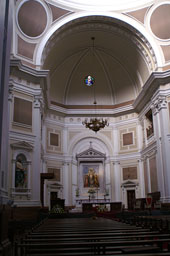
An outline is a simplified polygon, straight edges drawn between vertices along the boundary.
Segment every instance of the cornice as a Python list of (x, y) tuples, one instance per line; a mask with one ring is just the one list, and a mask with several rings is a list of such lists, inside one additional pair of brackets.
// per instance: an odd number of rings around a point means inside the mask
[(48, 78), (49, 70), (38, 70), (31, 67), (29, 67), (23, 64), (21, 60), (17, 59), (11, 59), (10, 62), (11, 71), (15, 68), (19, 69), (17, 70), (23, 72), (31, 76), (31, 77), (33, 76), (35, 78)]
[(94, 106), (86, 106), (82, 105), (78, 106), (70, 107), (66, 105), (62, 106), (52, 105), (50, 105), (49, 109), (58, 112), (62, 113), (68, 116), (77, 115), (90, 116), (94, 115), (94, 116), (98, 115), (109, 116), (118, 116), (123, 114), (127, 114), (133, 112), (134, 110), (131, 102), (124, 106), (119, 106), (117, 105), (116, 107), (112, 106), (112, 108), (109, 108), (109, 106), (101, 106), (101, 108), (100, 109), (99, 105), (97, 109), (94, 109)]
[(49, 78), (49, 70), (38, 70), (27, 66), (22, 63), (21, 60), (17, 59), (11, 59), (10, 62), (10, 71), (11, 75), (17, 71), (19, 76), (24, 78), (26, 80), (39, 84), (43, 90), (44, 96), (45, 101), (47, 106), (49, 105), (49, 89), (50, 85)]
[(144, 85), (140, 93), (136, 99), (133, 104), (134, 110), (138, 113), (143, 109), (150, 100), (156, 91), (159, 87), (160, 85), (164, 85), (168, 83), (170, 83), (170, 70), (162, 72), (153, 72), (148, 79)]
[(144, 85), (141, 91), (137, 97), (134, 102), (129, 102), (125, 105), (121, 104), (111, 108), (106, 106), (106, 108), (98, 108), (97, 110), (90, 108), (89, 109), (84, 106), (61, 106), (57, 105), (49, 104), (48, 98), (49, 78), (49, 70), (37, 70), (27, 66), (23, 65), (21, 61), (17, 59), (12, 59), (10, 64), (11, 66), (11, 74), (17, 70), (20, 76), (23, 74), (25, 81), (27, 79), (40, 84), (40, 85), (43, 90), (46, 103), (50, 110), (69, 116), (74, 115), (90, 115), (88, 116), (96, 115), (96, 110), (98, 115), (116, 116), (133, 112), (137, 112), (137, 113), (141, 112), (144, 107), (148, 104), (153, 96), (160, 86), (167, 85), (165, 84), (170, 83), (170, 70), (159, 72), (153, 72), (148, 79)]
[(149, 156), (148, 157), (152, 155), (156, 154), (157, 148), (157, 142), (155, 141), (149, 145), (142, 150), (141, 152), (141, 156), (145, 158), (145, 157)]

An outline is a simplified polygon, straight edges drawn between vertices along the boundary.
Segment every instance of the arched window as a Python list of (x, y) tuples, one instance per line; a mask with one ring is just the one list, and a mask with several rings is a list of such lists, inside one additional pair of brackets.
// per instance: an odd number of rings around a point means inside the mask
[(27, 164), (28, 166), (27, 160), (24, 154), (19, 154), (19, 156), (18, 154), (16, 158), (15, 171), (15, 188), (27, 188), (28, 179), (28, 175)]

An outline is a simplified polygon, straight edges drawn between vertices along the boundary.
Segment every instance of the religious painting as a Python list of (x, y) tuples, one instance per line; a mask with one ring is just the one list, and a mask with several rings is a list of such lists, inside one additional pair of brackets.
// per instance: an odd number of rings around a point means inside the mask
[(83, 180), (84, 188), (98, 188), (100, 187), (99, 178), (99, 166), (97, 165), (93, 166), (85, 165), (83, 167)]
[(18, 188), (26, 188), (27, 186), (27, 163), (25, 155), (21, 154), (19, 154), (16, 159), (15, 170), (15, 187)]

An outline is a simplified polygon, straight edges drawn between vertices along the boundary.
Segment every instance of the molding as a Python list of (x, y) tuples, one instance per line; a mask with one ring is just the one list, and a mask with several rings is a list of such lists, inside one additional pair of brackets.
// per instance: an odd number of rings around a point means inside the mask
[(114, 163), (115, 162), (127, 161), (131, 160), (136, 161), (141, 158), (141, 152), (137, 152), (133, 153), (125, 153), (121, 155), (115, 155), (114, 157), (110, 157), (110, 161)]
[[(97, 109), (99, 116), (103, 115), (112, 116), (117, 116), (126, 114), (134, 112), (140, 113), (150, 101), (160, 86), (163, 86), (170, 82), (170, 70), (166, 71), (160, 72), (153, 72), (148, 79), (144, 85), (141, 91), (133, 103), (128, 101), (126, 106), (124, 103), (113, 106), (112, 105), (112, 109), (108, 106), (104, 109)], [(61, 113), (66, 116), (77, 115), (90, 115), (88, 116), (96, 115), (96, 110), (91, 108), (85, 108), (85, 106), (58, 106), (49, 104), (48, 98), (49, 78), (49, 71), (45, 70), (36, 70), (32, 68), (26, 66), (22, 64), (20, 60), (12, 59), (11, 62), (11, 73), (12, 75), (13, 69), (17, 69), (21, 74), (23, 73), (25, 80), (29, 79), (25, 75), (28, 75), (30, 80), (41, 85), (44, 93), (46, 106), (51, 110), (56, 112)], [(80, 109), (76, 108), (80, 107)]]
[(33, 150), (33, 146), (27, 142), (23, 141), (19, 142), (10, 144), (11, 148), (16, 149), (23, 149), (27, 151), (32, 151)]
[(18, 131), (17, 132), (13, 131), (10, 131), (9, 135), (9, 139), (12, 140), (14, 140), (20, 142), (22, 137), (22, 140), (26, 142), (32, 144), (30, 143), (34, 144), (36, 137), (36, 136), (32, 134), (28, 134), (24, 132), (23, 133)]
[(103, 107), (96, 109), (98, 110), (93, 109), (85, 108), (85, 106), (80, 106), (79, 105), (80, 109), (74, 108), (67, 109), (67, 107), (54, 106), (50, 106), (49, 109), (57, 112), (62, 113), (68, 116), (77, 115), (87, 115), (92, 116), (92, 115), (96, 116), (96, 111), (97, 113), (97, 115), (105, 115), (114, 117), (113, 116), (113, 115), (116, 116), (123, 113), (124, 115), (135, 111), (134, 110), (132, 103), (128, 105), (116, 108), (114, 108), (114, 104), (112, 109), (107, 108), (107, 105), (105, 109), (103, 109)]
[(151, 108), (152, 110), (154, 115), (155, 115), (160, 112), (161, 109), (167, 109), (167, 103), (166, 96), (164, 95), (158, 95), (154, 100), (153, 98)]
[[(49, 75), (49, 70), (38, 70), (27, 66), (23, 64), (21, 60), (12, 58), (10, 61), (11, 76), (12, 74), (13, 76), (13, 72), (19, 76), (22, 77), (23, 75), (23, 79), (27, 81), (27, 80), (40, 85), (42, 90), (43, 90), (45, 102), (46, 102), (47, 106), (49, 106), (49, 90), (50, 86)], [(16, 71), (17, 69), (17, 73)]]
[[(130, 24), (129, 24), (122, 19), (116, 19), (116, 17), (107, 16), (103, 13), (98, 14), (94, 13), (94, 14), (90, 13), (90, 15), (79, 17), (77, 19), (73, 19), (69, 22), (64, 24), (59, 28), (54, 31), (52, 35), (48, 39), (42, 53), (41, 66), (54, 45), (55, 44), (63, 38), (78, 31), (95, 29), (96, 30), (100, 29), (102, 31), (107, 31), (111, 33), (115, 33), (121, 35), (122, 35), (132, 41), (136, 48), (142, 55), (146, 62), (150, 70), (151, 71), (155, 70), (158, 66), (158, 65), (154, 51), (150, 43), (139, 30)], [(36, 64), (40, 65), (39, 63)]]
[(122, 182), (121, 187), (124, 188), (134, 187), (138, 187), (140, 185), (138, 184), (140, 183), (136, 182), (130, 180), (126, 180), (128, 181)]
[(162, 72), (153, 72), (148, 79), (144, 85), (141, 92), (140, 93), (136, 99), (133, 104), (134, 110), (139, 113), (147, 104), (151, 99), (156, 91), (160, 86), (165, 85), (168, 83), (170, 83), (170, 70)]
[(22, 64), (22, 61), (19, 59), (14, 58), (16, 59), (12, 59), (10, 60), (11, 74), (14, 68), (18, 69), (18, 71), (20, 71), (29, 75), (31, 76), (29, 77), (33, 77), (35, 78), (31, 80), (38, 81), (39, 81), (39, 78), (45, 78), (47, 79), (49, 75), (49, 70), (37, 70), (31, 67), (25, 66), (27, 65)]
[[(49, 46), (47, 42), (55, 37), (56, 32), (61, 31), (59, 30), (64, 29), (64, 35), (66, 31), (65, 28), (68, 24), (74, 25), (77, 20), (81, 19), (82, 21), (86, 20), (86, 24), (87, 22), (87, 18), (94, 19), (98, 18), (99, 20), (99, 16), (106, 25), (106, 21), (111, 21), (113, 26), (113, 20), (115, 22), (116, 21), (119, 25), (127, 28), (128, 27), (130, 32), (131, 30), (134, 36), (135, 33), (136, 35), (137, 43), (136, 41), (137, 48), (140, 47), (140, 52), (142, 48), (143, 49), (141, 53), (145, 55), (145, 59), (148, 65), (148, 66), (156, 64), (155, 65), (155, 69), (162, 66), (163, 65), (162, 60), (159, 49), (155, 42), (150, 35), (143, 26), (133, 19), (123, 14), (117, 13), (93, 11), (89, 11), (91, 12), (79, 12), (71, 14), (64, 18), (60, 20), (53, 26), (51, 28), (43, 39), (40, 43), (38, 48), (37, 51), (35, 59), (37, 67), (38, 66), (40, 66), (42, 61), (43, 61), (45, 56), (45, 52), (48, 46)], [(66, 30), (70, 32), (70, 29)], [(144, 47), (144, 43), (146, 47), (145, 49)], [(111, 26), (112, 29), (114, 27), (112, 26)], [(147, 47), (148, 53), (146, 50)], [(138, 36), (140, 36), (140, 40)]]
[(157, 151), (157, 143), (155, 140), (154, 142), (142, 150), (141, 153), (142, 159), (145, 158), (152, 157), (150, 156), (156, 155)]
[(92, 142), (90, 142), (90, 146), (89, 149), (86, 150), (78, 154), (76, 154), (76, 158), (79, 162), (84, 161), (102, 161), (106, 159), (106, 155), (92, 148)]
[(83, 10), (89, 10), (89, 11), (98, 9), (96, 10), (107, 11), (105, 10), (111, 11), (130, 10), (128, 11), (135, 9), (143, 8), (147, 6), (148, 6), (154, 2), (153, 0), (145, 0), (141, 2), (136, 0), (137, 1), (131, 1), (127, 3), (127, 1), (125, 0), (114, 1), (112, 0), (101, 1), (89, 0), (84, 0), (78, 1), (74, 0), (50, 0), (46, 0), (48, 3), (56, 5), (58, 7), (74, 11)]

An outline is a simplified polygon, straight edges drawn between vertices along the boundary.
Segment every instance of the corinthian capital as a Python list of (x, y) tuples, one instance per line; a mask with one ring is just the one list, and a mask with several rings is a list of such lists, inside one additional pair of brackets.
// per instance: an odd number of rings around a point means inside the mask
[(166, 96), (162, 95), (160, 95), (155, 99), (153, 101), (151, 107), (154, 115), (155, 115), (162, 109), (166, 109), (167, 107), (167, 103)]
[(34, 98), (34, 108), (42, 108), (44, 104), (43, 97), (40, 95), (35, 95)]

